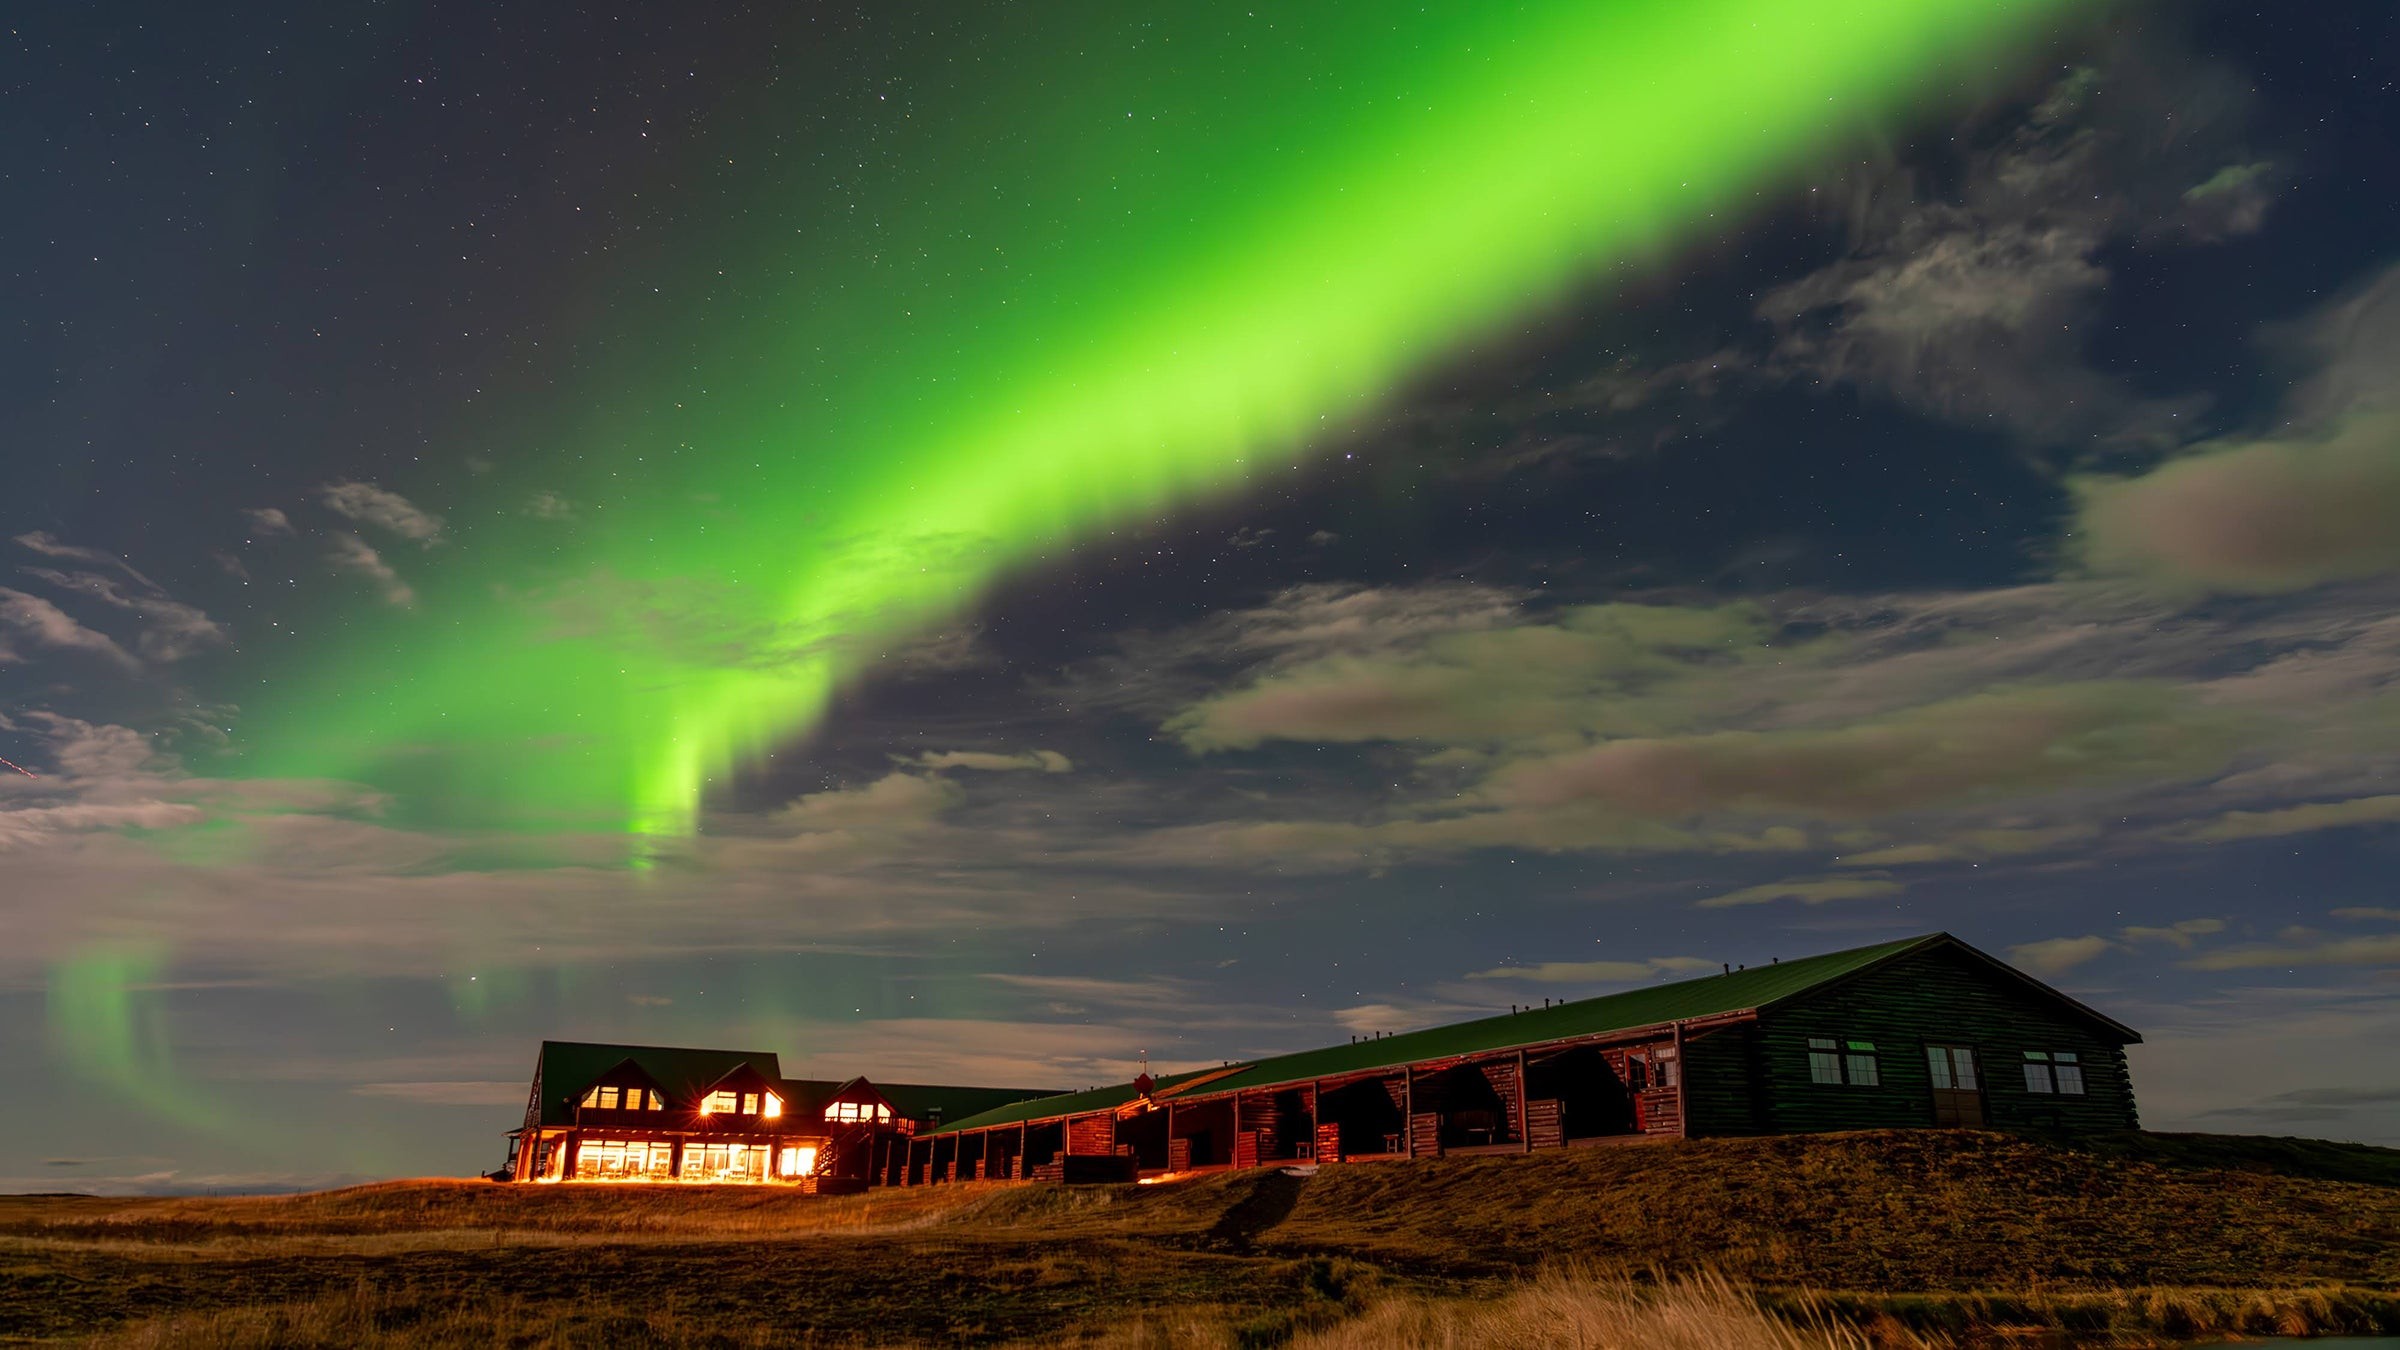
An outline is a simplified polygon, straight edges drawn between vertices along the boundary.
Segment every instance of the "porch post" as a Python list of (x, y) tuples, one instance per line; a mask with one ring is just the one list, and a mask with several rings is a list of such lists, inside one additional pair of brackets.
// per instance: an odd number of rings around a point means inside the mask
[(1515, 1127), (1520, 1145), (1520, 1152), (1530, 1152), (1530, 1142), (1527, 1130), (1527, 1055), (1521, 1047), (1516, 1055)]
[(1321, 1080), (1311, 1080), (1308, 1097), (1308, 1119), (1309, 1161), (1313, 1164), (1319, 1164), (1324, 1160), (1319, 1157)]

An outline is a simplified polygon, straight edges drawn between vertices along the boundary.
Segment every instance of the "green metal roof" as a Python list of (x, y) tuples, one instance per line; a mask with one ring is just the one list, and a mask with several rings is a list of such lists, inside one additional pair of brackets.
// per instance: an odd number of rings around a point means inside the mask
[(929, 1120), (937, 1110), (945, 1121), (961, 1119), (1018, 1103), (1058, 1095), (1055, 1089), (1024, 1089), (912, 1084), (887, 1084), (870, 1080), (872, 1086), (890, 1103), (897, 1114), (919, 1121)]
[(589, 1085), (629, 1058), (658, 1085), (672, 1109), (682, 1109), (695, 1104), (700, 1094), (738, 1067), (748, 1065), (771, 1083), (782, 1081), (775, 1053), (545, 1041), (540, 1050), (539, 1071), (542, 1095), (538, 1124), (546, 1125), (572, 1124), (574, 1105)]
[[(1726, 1014), (1760, 1009), (1848, 976), (1924, 945), (1956, 941), (1945, 934), (1931, 934), (1853, 949), (1358, 1042), (1262, 1059), (1206, 1084), (1194, 1097), (1298, 1082)], [(1136, 1094), (1129, 1084), (1029, 1102), (945, 1125), (940, 1133), (1109, 1109), (1132, 1100)], [(1189, 1074), (1160, 1079), (1157, 1087), (1169, 1087), (1199, 1075)]]
[[(948, 1124), (927, 1134), (945, 1134), (961, 1130), (1022, 1123), (1109, 1110), (1129, 1103), (1139, 1095), (1131, 1082), (1072, 1093), (1054, 1095), (1011, 1104)], [(1213, 1074), (1224, 1074), (1224, 1066), (1159, 1077), (1154, 1082), (1153, 1091), (1170, 1088)]]

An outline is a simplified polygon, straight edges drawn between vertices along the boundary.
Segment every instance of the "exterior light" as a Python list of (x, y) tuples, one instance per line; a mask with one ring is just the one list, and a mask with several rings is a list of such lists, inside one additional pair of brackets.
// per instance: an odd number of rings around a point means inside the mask
[(763, 1100), (762, 1115), (767, 1118), (775, 1118), (780, 1116), (782, 1111), (782, 1104), (778, 1096), (770, 1093), (764, 1095)]

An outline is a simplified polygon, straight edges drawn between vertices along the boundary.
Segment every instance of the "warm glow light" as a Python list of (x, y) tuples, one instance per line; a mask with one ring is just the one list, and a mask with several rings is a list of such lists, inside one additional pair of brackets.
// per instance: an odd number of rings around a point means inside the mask
[(708, 1099), (704, 1098), (699, 1105), (698, 1110), (699, 1114), (706, 1115), (711, 1114), (712, 1110), (711, 1102)]
[(779, 1170), (780, 1175), (786, 1178), (794, 1178), (812, 1174), (818, 1154), (818, 1148), (811, 1146), (790, 1146), (782, 1149)]
[(775, 1118), (780, 1116), (782, 1112), (782, 1104), (779, 1098), (772, 1094), (768, 1094), (764, 1096), (764, 1104), (762, 1110), (762, 1115), (767, 1118)]

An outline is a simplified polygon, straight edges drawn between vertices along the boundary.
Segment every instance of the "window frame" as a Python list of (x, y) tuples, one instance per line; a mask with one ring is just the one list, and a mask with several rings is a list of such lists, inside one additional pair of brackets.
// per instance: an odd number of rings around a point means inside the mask
[(1840, 1086), (1862, 1088), (1882, 1087), (1879, 1043), (1862, 1037), (1806, 1037), (1811, 1086)]
[(2080, 1051), (2024, 1050), (2022, 1054), (2027, 1092), (2033, 1096), (2090, 1096)]

